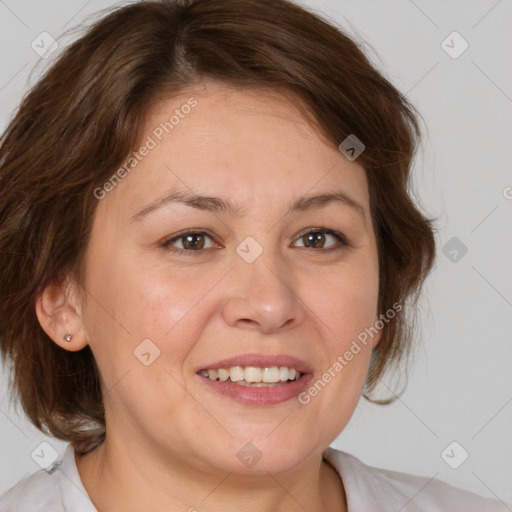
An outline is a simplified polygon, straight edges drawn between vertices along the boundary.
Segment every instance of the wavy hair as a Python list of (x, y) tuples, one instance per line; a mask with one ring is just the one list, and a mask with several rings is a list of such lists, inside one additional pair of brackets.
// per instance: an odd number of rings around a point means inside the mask
[(421, 287), (434, 262), (435, 248), (433, 225), (417, 208), (410, 193), (410, 165), (421, 136), (418, 113), (408, 101), (371, 63), (364, 50), (348, 34), (317, 14), (287, 0), (164, 0), (136, 2), (113, 10), (94, 23), (60, 55), (24, 98), (0, 140), (0, 353), (10, 364), (13, 390), (32, 423), (43, 432), (73, 443), (78, 451), (86, 452), (101, 442), (105, 434), (105, 414), (97, 367), (89, 346), (77, 352), (66, 351), (53, 342), (40, 326), (35, 311), (36, 299), (50, 282), (61, 282), (70, 276), (82, 283), (84, 258), (97, 201), (93, 191), (107, 181), (136, 147), (148, 113), (159, 101), (175, 96), (205, 77), (235, 87), (279, 89), (305, 107), (304, 114), (336, 148), (348, 135), (355, 134), (367, 147), (357, 160), (366, 171), (379, 260), (379, 313), (384, 313), (398, 302), (405, 305), (384, 327), (381, 340), (373, 352), (364, 393), (368, 398), (385, 371), (395, 367), (401, 370), (412, 341), (412, 327), (406, 312), (415, 307)]

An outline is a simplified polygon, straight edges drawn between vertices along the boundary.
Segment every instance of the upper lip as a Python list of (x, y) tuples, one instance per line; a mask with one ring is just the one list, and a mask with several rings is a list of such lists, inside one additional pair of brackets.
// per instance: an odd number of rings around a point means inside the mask
[(282, 354), (276, 355), (251, 353), (249, 354), (243, 354), (209, 363), (198, 368), (197, 371), (211, 369), (228, 368), (238, 366), (246, 367), (251, 366), (264, 368), (265, 367), (282, 366), (296, 368), (300, 373), (307, 374), (313, 373), (312, 368), (306, 363), (296, 357)]

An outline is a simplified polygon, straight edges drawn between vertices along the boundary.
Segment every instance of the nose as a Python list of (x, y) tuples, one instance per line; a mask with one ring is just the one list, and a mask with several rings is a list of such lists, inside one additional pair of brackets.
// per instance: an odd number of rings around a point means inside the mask
[(259, 331), (266, 334), (294, 328), (302, 323), (305, 317), (304, 305), (298, 295), (297, 283), (287, 263), (275, 255), (271, 255), (264, 251), (254, 262), (248, 263), (241, 258), (236, 259), (235, 267), (231, 273), (229, 286), (227, 290), (222, 312), (224, 320), (230, 326)]

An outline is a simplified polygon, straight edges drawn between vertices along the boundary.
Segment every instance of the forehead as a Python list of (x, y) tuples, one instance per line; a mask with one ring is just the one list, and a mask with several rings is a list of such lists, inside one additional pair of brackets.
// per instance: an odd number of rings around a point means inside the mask
[(366, 205), (368, 198), (365, 170), (356, 162), (350, 162), (309, 123), (298, 109), (296, 100), (280, 91), (263, 89), (237, 89), (214, 83), (194, 87), (177, 97), (159, 102), (148, 115), (138, 148), (150, 147), (117, 187), (101, 203), (117, 203), (116, 209), (122, 208), (127, 216), (133, 214), (135, 209), (154, 199), (169, 189), (232, 197), (235, 203), (247, 207), (256, 202), (275, 205), (288, 204), (294, 199), (311, 191), (316, 193), (342, 189), (353, 195), (360, 202)]

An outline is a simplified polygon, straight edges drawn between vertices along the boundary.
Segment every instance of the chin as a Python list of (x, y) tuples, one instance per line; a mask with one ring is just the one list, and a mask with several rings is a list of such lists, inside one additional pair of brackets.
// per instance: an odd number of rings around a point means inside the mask
[(276, 435), (274, 439), (264, 439), (268, 434), (268, 429), (265, 434), (253, 441), (241, 441), (235, 440), (220, 454), (211, 461), (216, 466), (223, 471), (246, 475), (262, 475), (280, 473), (291, 469), (299, 465), (312, 454), (313, 446), (308, 451), (307, 444), (298, 442), (299, 437), (295, 437), (291, 434), (287, 434), (286, 438)]

